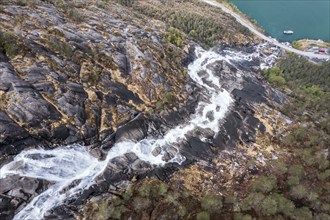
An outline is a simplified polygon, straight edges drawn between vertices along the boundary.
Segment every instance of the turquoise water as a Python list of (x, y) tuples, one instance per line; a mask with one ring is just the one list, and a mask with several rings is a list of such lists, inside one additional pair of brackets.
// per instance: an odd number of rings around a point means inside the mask
[[(294, 0), (229, 0), (233, 3), (244, 13), (256, 20), (261, 27), (265, 30), (267, 34), (275, 38), (280, 41), (291, 41), (301, 39), (321, 39), (330, 42), (330, 0), (302, 0), (298, 1)], [(294, 31), (294, 35), (284, 35), (282, 30), (290, 30)]]

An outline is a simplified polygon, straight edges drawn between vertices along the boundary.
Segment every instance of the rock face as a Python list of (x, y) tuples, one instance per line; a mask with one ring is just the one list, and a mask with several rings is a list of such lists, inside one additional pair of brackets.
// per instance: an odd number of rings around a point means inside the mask
[[(109, 134), (116, 130), (119, 125), (131, 119), (139, 112), (149, 112), (157, 109), (166, 95), (176, 94), (171, 101), (173, 105), (179, 102), (183, 102), (187, 97), (184, 84), (186, 78), (183, 74), (183, 61), (188, 55), (184, 50), (169, 43), (165, 40), (166, 28), (163, 24), (149, 20), (143, 17), (138, 18), (135, 14), (126, 8), (114, 3), (109, 3), (104, 7), (95, 3), (82, 6), (73, 1), (67, 5), (49, 4), (36, 1), (32, 1), (27, 5), (6, 1), (0, 8), (0, 56), (0, 132), (0, 150), (5, 154), (5, 150), (19, 141), (28, 138), (44, 145), (62, 144), (80, 142), (87, 144), (100, 144), (102, 140), (102, 133)], [(169, 57), (170, 52), (177, 58)], [(72, 11), (67, 8), (72, 6)]]

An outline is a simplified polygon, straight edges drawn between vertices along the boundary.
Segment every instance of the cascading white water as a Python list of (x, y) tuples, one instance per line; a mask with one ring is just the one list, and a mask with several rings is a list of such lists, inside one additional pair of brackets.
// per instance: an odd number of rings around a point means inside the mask
[[(96, 177), (103, 173), (111, 159), (132, 152), (142, 160), (149, 162), (151, 164), (160, 166), (165, 164), (164, 156), (168, 147), (173, 147), (175, 143), (182, 141), (187, 133), (192, 131), (197, 128), (207, 128), (213, 130), (215, 133), (219, 131), (220, 123), (233, 102), (229, 92), (221, 88), (221, 84), (218, 77), (214, 76), (211, 71), (206, 68), (207, 65), (219, 60), (224, 60), (230, 63), (231, 60), (249, 60), (252, 56), (236, 53), (231, 53), (223, 56), (211, 51), (205, 51), (201, 48), (196, 48), (197, 59), (188, 66), (188, 73), (198, 86), (202, 87), (209, 100), (200, 102), (197, 107), (196, 112), (191, 118), (187, 124), (180, 125), (168, 131), (164, 137), (160, 139), (154, 139), (150, 138), (135, 142), (129, 140), (117, 143), (110, 149), (105, 160), (101, 161), (90, 155), (83, 146), (77, 145), (71, 145), (50, 150), (38, 149), (25, 150), (15, 157), (13, 161), (1, 168), (0, 173), (0, 178), (4, 178), (8, 175), (14, 174), (27, 177), (43, 179), (53, 183), (48, 189), (36, 197), (23, 209), (13, 218), (19, 220), (28, 219), (42, 219), (47, 211), (61, 204), (64, 200), (73, 198), (82, 191), (92, 186)], [(182, 163), (185, 159), (180, 153), (180, 149), (177, 149), (177, 153), (168, 162)], [(161, 150), (157, 156), (152, 153), (157, 148)], [(201, 70), (207, 72), (203, 74), (198, 74)], [(212, 118), (208, 117), (209, 112), (213, 114)], [(71, 186), (74, 181), (78, 183)]]

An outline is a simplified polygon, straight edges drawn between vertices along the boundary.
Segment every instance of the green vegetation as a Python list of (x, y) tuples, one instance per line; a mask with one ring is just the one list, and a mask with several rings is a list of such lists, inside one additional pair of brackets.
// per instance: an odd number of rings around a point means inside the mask
[(302, 43), (297, 41), (293, 41), (291, 44), (293, 48), (299, 49), (302, 45)]
[(265, 77), (269, 82), (272, 86), (283, 88), (286, 84), (286, 80), (285, 80), (283, 72), (281, 71), (279, 67), (275, 67), (271, 69), (269, 69), (264, 71), (264, 75)]
[(27, 52), (27, 48), (22, 45), (22, 43), (17, 36), (13, 33), (9, 31), (3, 32), (0, 29), (0, 51), (3, 51), (7, 56), (12, 57), (20, 54), (23, 55)]
[[(329, 186), (330, 176), (329, 155), (325, 153), (329, 149), (330, 137), (329, 111), (330, 107), (330, 77), (329, 72), (330, 66), (330, 62), (326, 62), (319, 64), (313, 64), (305, 59), (292, 55), (280, 61), (277, 66), (269, 70), (264, 71), (263, 74), (268, 81), (273, 85), (285, 91), (289, 91), (291, 101), (282, 108), (283, 112), (302, 124), (299, 126), (293, 126), (290, 131), (286, 135), (277, 137), (274, 141), (281, 146), (288, 149), (290, 153), (287, 158), (278, 159), (278, 161), (269, 163), (267, 167), (269, 173), (273, 173), (276, 177), (276, 183), (277, 187), (268, 192), (264, 191), (263, 193), (270, 193), (263, 202), (261, 206), (261, 211), (263, 215), (270, 215), (275, 216), (275, 213), (280, 213), (287, 218), (294, 219), (330, 219), (330, 208), (329, 203), (330, 193)], [(261, 187), (260, 176), (252, 183), (251, 188)], [(270, 196), (274, 196), (274, 192), (278, 193), (275, 199), (277, 206)], [(259, 211), (255, 209), (255, 214), (260, 215)]]
[(201, 205), (203, 209), (212, 213), (216, 213), (221, 212), (221, 209), (223, 205), (222, 202), (222, 197), (217, 195), (205, 195), (201, 200)]
[(77, 23), (84, 21), (84, 17), (78, 9), (79, 8), (83, 8), (87, 6), (87, 3), (83, 1), (65, 0), (48, 0), (47, 2), (52, 4), (54, 5), (62, 11), (67, 17), (68, 18), (75, 22), (79, 22)]
[(176, 29), (172, 27), (169, 27), (167, 31), (167, 35), (166, 38), (169, 44), (170, 43), (171, 43), (179, 47), (181, 47), (183, 44), (184, 39), (185, 41), (185, 37), (183, 33)]
[(40, 0), (2, 0), (0, 4), (6, 5), (11, 4), (15, 4), (21, 6), (33, 6), (37, 4), (38, 3), (40, 3)]
[(289, 95), (293, 98), (292, 103), (290, 103), (284, 107), (283, 112), (291, 117), (301, 116), (307, 112), (310, 112), (310, 114), (314, 119), (318, 118), (326, 129), (330, 129), (327, 115), (328, 115), (330, 107), (330, 76), (329, 72), (330, 66), (330, 62), (324, 62), (317, 65), (307, 61), (305, 58), (301, 58), (294, 55), (290, 55), (285, 59), (281, 60), (277, 66), (269, 70), (264, 71), (263, 74), (270, 84), (285, 91), (289, 91)]
[(117, 2), (125, 6), (130, 7), (132, 6), (135, 0), (116, 0)]
[(162, 96), (162, 97), (156, 104), (156, 108), (159, 109), (165, 109), (163, 108), (168, 107), (174, 104), (175, 104), (176, 100), (176, 97), (173, 92), (165, 92)]
[[(310, 94), (316, 104), (322, 101), (322, 97), (328, 92), (326, 87), (330, 85), (318, 79), (313, 80), (304, 66), (308, 65), (315, 70), (314, 75), (321, 75), (323, 69), (327, 64), (298, 64), (294, 62), (304, 62), (296, 57), (291, 66), (286, 68), (280, 66), (288, 62), (285, 60), (281, 61), (278, 66), (264, 73), (266, 79), (273, 83), (273, 75), (280, 76), (285, 80), (285, 84), (278, 84), (276, 80), (274, 85), (286, 91), (291, 91), (291, 101), (288, 105), (295, 109), (292, 114), (297, 114), (296, 119), (301, 124), (291, 126), (291, 130), (272, 139), (273, 144), (278, 144), (287, 153), (278, 159), (270, 161), (263, 168), (250, 182), (246, 190), (238, 192), (238, 196), (228, 195), (221, 196), (210, 194), (201, 196), (193, 195), (187, 189), (174, 187), (157, 180), (145, 180), (132, 186), (128, 191), (123, 193), (121, 201), (114, 210), (118, 210), (115, 215), (124, 219), (128, 216), (137, 215), (152, 210), (153, 216), (165, 216), (169, 219), (240, 219), (330, 219), (330, 166), (328, 150), (330, 141), (328, 110), (313, 107), (299, 109), (296, 105), (300, 106), (300, 95)], [(294, 72), (301, 72), (300, 78), (293, 78)], [(114, 202), (109, 200), (108, 207), (114, 207)], [(113, 215), (109, 208), (107, 214), (99, 215)], [(292, 83), (292, 81), (306, 82), (298, 84)], [(100, 208), (96, 213), (105, 211)], [(314, 117), (305, 117), (307, 113)], [(292, 66), (301, 68), (291, 69)], [(283, 109), (284, 113), (287, 107)]]
[[(161, 1), (157, 5), (152, 1), (145, 1), (142, 3), (138, 1), (130, 0), (116, 0), (121, 4), (132, 8), (134, 12), (138, 12), (138, 16), (142, 14), (155, 19), (163, 21), (170, 27), (175, 28), (183, 32), (197, 42), (208, 48), (216, 45), (222, 42), (226, 38), (231, 41), (237, 37), (234, 33), (229, 37), (231, 31), (237, 33), (237, 31), (248, 37), (252, 37), (252, 35), (248, 29), (241, 25), (231, 18), (220, 18), (221, 10), (213, 7), (210, 7), (198, 1), (192, 0), (186, 0), (178, 2), (173, 0)], [(169, 41), (174, 44), (180, 46), (182, 42), (182, 37), (178, 36), (178, 32), (176, 31), (173, 36), (173, 28), (170, 32), (171, 35)], [(225, 19), (223, 23), (221, 19)]]
[(209, 220), (210, 218), (210, 214), (208, 212), (204, 211), (200, 212), (199, 212), (196, 217), (197, 220)]
[(48, 48), (52, 51), (54, 51), (67, 58), (72, 58), (74, 54), (74, 52), (70, 45), (65, 42), (62, 41), (57, 39), (58, 38), (52, 38), (48, 40), (47, 39), (47, 43), (46, 41)]

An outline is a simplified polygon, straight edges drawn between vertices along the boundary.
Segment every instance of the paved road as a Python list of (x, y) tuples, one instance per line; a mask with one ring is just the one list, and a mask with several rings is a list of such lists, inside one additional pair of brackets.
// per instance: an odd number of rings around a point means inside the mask
[(309, 52), (298, 50), (283, 44), (277, 41), (276, 40), (265, 35), (256, 29), (252, 23), (243, 17), (231, 10), (227, 8), (223, 5), (213, 0), (202, 0), (202, 1), (215, 7), (221, 8), (223, 11), (231, 15), (236, 18), (236, 20), (244, 26), (246, 27), (252, 32), (261, 38), (272, 43), (273, 44), (288, 51), (292, 52), (299, 55), (305, 56), (311, 58), (326, 59), (330, 59), (330, 55), (322, 54), (316, 54), (312, 52)]

